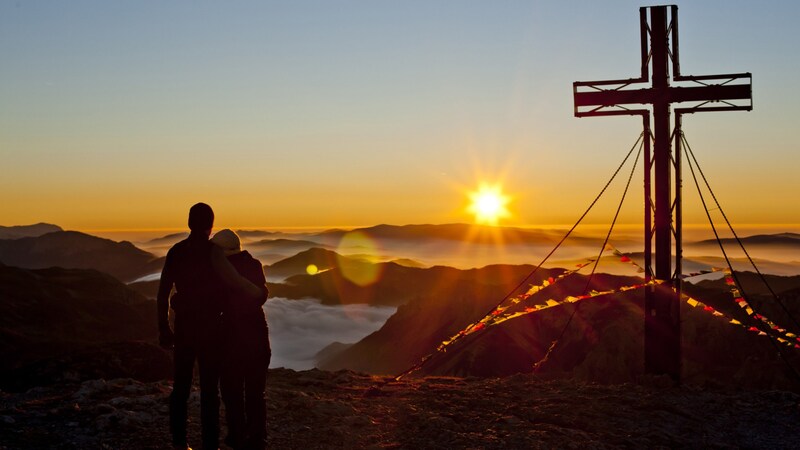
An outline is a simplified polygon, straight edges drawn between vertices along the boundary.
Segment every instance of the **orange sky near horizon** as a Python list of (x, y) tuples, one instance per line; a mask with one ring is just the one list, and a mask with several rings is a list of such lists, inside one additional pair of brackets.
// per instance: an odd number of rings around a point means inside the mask
[[(628, 78), (638, 72), (639, 48), (638, 4), (628, 1), (462, 3), (413, 1), (390, 4), (354, 0), (339, 4), (301, 0), (297, 2), (243, 2), (235, 7), (206, 1), (118, 4), (90, 0), (60, 3), (0, 3), (0, 193), (0, 226), (48, 222), (73, 230), (183, 230), (190, 205), (203, 200), (215, 209), (218, 227), (283, 229), (349, 227), (392, 224), (473, 222), (469, 195), (482, 184), (502, 186), (509, 215), (498, 220), (499, 225), (534, 227), (574, 223), (603, 186), (642, 130), (638, 118), (574, 118), (572, 107), (572, 81)], [(800, 11), (800, 3), (782, 1), (761, 5), (712, 0), (705, 2), (680, 1), (682, 70), (690, 74), (753, 72), (754, 111), (695, 114), (684, 118), (684, 131), (725, 210), (733, 223), (774, 225), (800, 223), (800, 181), (793, 163), (800, 149), (793, 133), (800, 88), (793, 78), (800, 68), (794, 43), (800, 41), (800, 30), (792, 21)], [(630, 166), (626, 167), (585, 223), (610, 223)], [(634, 224), (642, 222), (642, 180), (640, 160), (619, 223)], [(685, 224), (706, 223), (687, 169), (683, 177)]]

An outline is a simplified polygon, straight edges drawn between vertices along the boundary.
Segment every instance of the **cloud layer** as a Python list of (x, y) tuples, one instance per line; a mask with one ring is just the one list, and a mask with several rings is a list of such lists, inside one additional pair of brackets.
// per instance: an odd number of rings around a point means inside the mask
[(310, 299), (300, 300), (291, 300), (280, 298), (270, 298), (265, 305), (269, 327), (272, 356), (270, 367), (282, 367), (298, 370), (306, 370), (314, 367), (314, 357), (322, 349), (333, 342), (354, 343), (380, 328), (395, 311), (396, 307), (376, 307), (365, 305), (354, 305), (334, 306), (322, 305), (319, 301)]

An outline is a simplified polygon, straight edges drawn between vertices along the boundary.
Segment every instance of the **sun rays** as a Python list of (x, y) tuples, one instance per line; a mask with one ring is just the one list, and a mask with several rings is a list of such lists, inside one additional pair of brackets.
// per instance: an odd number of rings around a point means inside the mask
[(511, 215), (506, 206), (509, 202), (509, 197), (502, 192), (502, 188), (498, 185), (490, 185), (485, 183), (480, 185), (477, 190), (469, 193), (470, 204), (466, 210), (474, 215), (475, 223), (483, 225), (498, 225), (499, 221)]

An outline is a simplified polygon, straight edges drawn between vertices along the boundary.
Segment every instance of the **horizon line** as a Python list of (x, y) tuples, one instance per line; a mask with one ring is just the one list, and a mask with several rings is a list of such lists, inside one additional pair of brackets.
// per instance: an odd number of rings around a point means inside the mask
[[(269, 226), (233, 225), (215, 226), (213, 230), (220, 230), (225, 228), (243, 231), (320, 231), (335, 229), (352, 230), (383, 225), (402, 227), (403, 226), (426, 225), (459, 225), (486, 226), (500, 228), (543, 229), (570, 229), (574, 224), (558, 223), (539, 224), (531, 225), (521, 224), (489, 225), (464, 222), (430, 223), (417, 222), (401, 224), (379, 223), (368, 225), (323, 225), (291, 226)], [(74, 228), (73, 231), (90, 232), (122, 233), (127, 232), (179, 232), (188, 231), (188, 227), (150, 227), (140, 228), (132, 227), (130, 228)], [(781, 227), (800, 228), (800, 223), (741, 223), (734, 224), (734, 228), (776, 228)], [(700, 229), (711, 228), (709, 224), (695, 223), (683, 223), (684, 228)], [(638, 223), (617, 223), (614, 228), (642, 228), (644, 224)], [(588, 223), (579, 225), (578, 228), (583, 227), (594, 228), (607, 227), (611, 224), (603, 223)], [(726, 226), (723, 231), (728, 230)]]

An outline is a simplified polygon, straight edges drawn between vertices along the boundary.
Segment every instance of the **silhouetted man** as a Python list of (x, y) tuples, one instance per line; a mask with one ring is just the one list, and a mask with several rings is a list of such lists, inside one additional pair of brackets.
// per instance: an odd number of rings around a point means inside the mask
[[(209, 241), (214, 218), (213, 210), (207, 204), (199, 203), (190, 208), (188, 224), (191, 231), (188, 238), (174, 245), (168, 252), (162, 273), (157, 297), (158, 319), (161, 346), (169, 348), (174, 345), (174, 375), (173, 390), (170, 396), (170, 429), (175, 449), (187, 449), (187, 403), (191, 388), (195, 359), (198, 363), (201, 393), (201, 419), (203, 449), (217, 449), (219, 440), (219, 381), (221, 350), (221, 316), (226, 290), (237, 290), (253, 298), (262, 297), (262, 291), (239, 275), (227, 260), (221, 248)], [(174, 335), (169, 325), (168, 314), (170, 303), (175, 313)], [(176, 292), (172, 297), (168, 298), (174, 284)]]

